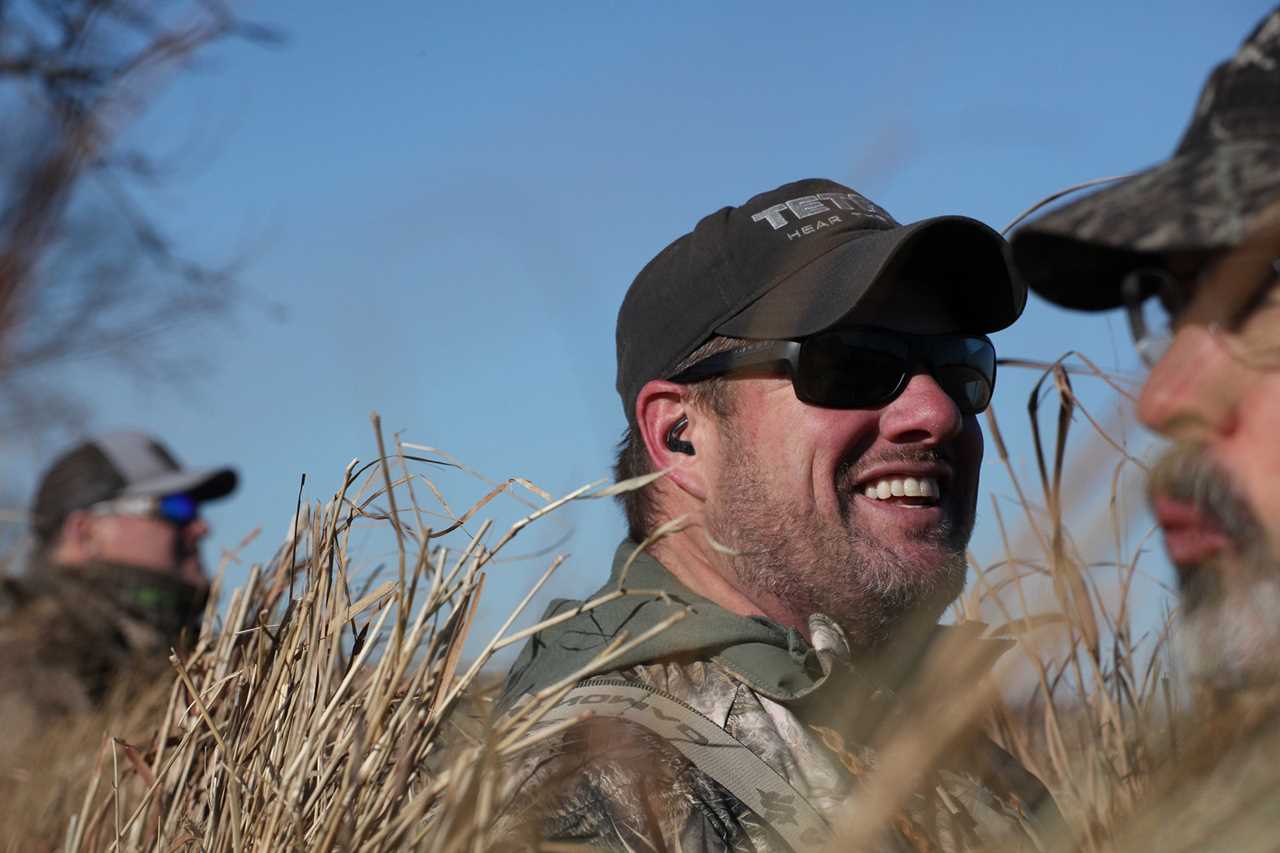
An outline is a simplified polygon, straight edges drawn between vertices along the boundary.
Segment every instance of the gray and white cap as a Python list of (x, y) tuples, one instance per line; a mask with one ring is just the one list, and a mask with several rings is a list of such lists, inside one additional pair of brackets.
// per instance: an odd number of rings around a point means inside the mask
[(37, 489), (32, 511), (34, 527), (40, 539), (50, 542), (69, 513), (112, 498), (141, 496), (160, 497), (180, 493), (202, 502), (224, 497), (236, 488), (239, 476), (231, 467), (185, 469), (160, 441), (144, 433), (132, 431), (117, 431), (96, 436), (62, 454), (44, 474)]

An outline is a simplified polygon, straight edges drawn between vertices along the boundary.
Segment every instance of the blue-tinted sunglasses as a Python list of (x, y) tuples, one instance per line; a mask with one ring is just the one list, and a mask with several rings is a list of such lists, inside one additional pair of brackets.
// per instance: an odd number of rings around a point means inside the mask
[(107, 515), (133, 515), (160, 519), (180, 527), (191, 523), (199, 517), (199, 502), (189, 495), (180, 493), (160, 497), (144, 496), (123, 497), (96, 503), (89, 508), (94, 514)]
[(182, 526), (190, 523), (199, 517), (199, 506), (197, 501), (189, 495), (185, 494), (166, 495), (159, 499), (156, 509), (156, 514), (160, 517), (177, 525)]

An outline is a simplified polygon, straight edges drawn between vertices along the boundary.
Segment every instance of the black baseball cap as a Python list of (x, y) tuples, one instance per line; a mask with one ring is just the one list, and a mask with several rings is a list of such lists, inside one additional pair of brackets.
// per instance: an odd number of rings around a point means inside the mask
[(56, 459), (42, 477), (36, 493), (32, 511), (34, 529), (41, 542), (52, 542), (69, 513), (118, 497), (185, 495), (202, 502), (226, 496), (236, 488), (238, 476), (230, 467), (192, 469), (183, 467), (166, 447), (156, 439), (141, 432), (119, 431), (96, 436), (70, 449)]
[(1216, 66), (1205, 83), (1188, 125), (1171, 158), (1059, 208), (1016, 231), (1010, 243), (1018, 272), (1035, 292), (1061, 306), (1083, 310), (1105, 310), (1122, 304), (1122, 280), (1136, 268), (1156, 264), (1170, 252), (1213, 252), (1240, 245), (1258, 224), (1260, 215), (1280, 197), (1280, 9), (1273, 10), (1255, 27), (1232, 58)]
[(672, 375), (677, 365), (711, 337), (719, 335), (753, 339), (795, 339), (831, 328), (848, 315), (874, 286), (906, 278), (937, 283), (937, 295), (967, 331), (986, 333), (1006, 328), (1016, 320), (1026, 304), (1026, 287), (1009, 272), (1004, 239), (987, 225), (965, 216), (941, 216), (902, 226), (881, 207), (850, 188), (827, 179), (806, 179), (757, 195), (741, 206), (724, 208), (703, 218), (691, 232), (677, 239), (645, 266), (625, 295), (617, 320), (617, 387), (629, 423), (634, 421), (634, 401), (645, 382)]

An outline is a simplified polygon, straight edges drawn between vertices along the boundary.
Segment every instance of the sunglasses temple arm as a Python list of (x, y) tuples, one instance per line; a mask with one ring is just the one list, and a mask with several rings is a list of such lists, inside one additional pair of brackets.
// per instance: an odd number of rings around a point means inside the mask
[(789, 364), (792, 371), (798, 364), (798, 359), (801, 343), (794, 341), (770, 340), (709, 356), (671, 377), (671, 381), (681, 383), (690, 383), (702, 380), (740, 368), (777, 363)]

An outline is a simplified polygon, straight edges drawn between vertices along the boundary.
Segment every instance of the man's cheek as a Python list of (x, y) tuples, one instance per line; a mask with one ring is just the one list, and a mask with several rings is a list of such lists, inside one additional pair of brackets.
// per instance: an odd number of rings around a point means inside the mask
[(969, 504), (971, 512), (976, 503), (982, 462), (985, 448), (983, 432), (977, 422), (976, 416), (967, 416), (966, 421), (966, 429), (961, 438), (960, 448), (953, 463), (955, 472), (956, 483), (960, 486), (961, 496)]
[[(1244, 502), (1244, 507), (1258, 524), (1262, 526), (1273, 543), (1280, 541), (1280, 447), (1271, 439), (1251, 431), (1247, 436), (1241, 435), (1228, 447), (1219, 446), (1215, 460), (1238, 498)], [(1277, 419), (1274, 423), (1280, 423), (1280, 412), (1275, 412)]]
[(1257, 404), (1253, 412), (1242, 412), (1251, 421), (1248, 440), (1236, 442), (1237, 451), (1231, 460), (1230, 477), (1247, 491), (1255, 516), (1263, 523), (1273, 543), (1280, 539), (1280, 443), (1276, 443), (1274, 431), (1280, 420), (1280, 380), (1258, 384), (1267, 391), (1264, 399), (1255, 399)]
[(1256, 493), (1251, 496), (1252, 509), (1263, 526), (1274, 556), (1280, 561), (1280, 469), (1273, 468), (1269, 471), (1259, 471), (1256, 475), (1258, 480)]
[(985, 454), (985, 440), (983, 431), (977, 421), (977, 416), (969, 416), (972, 421), (971, 431), (973, 435), (973, 447), (971, 451), (974, 459), (974, 466), (975, 472), (979, 469)]

